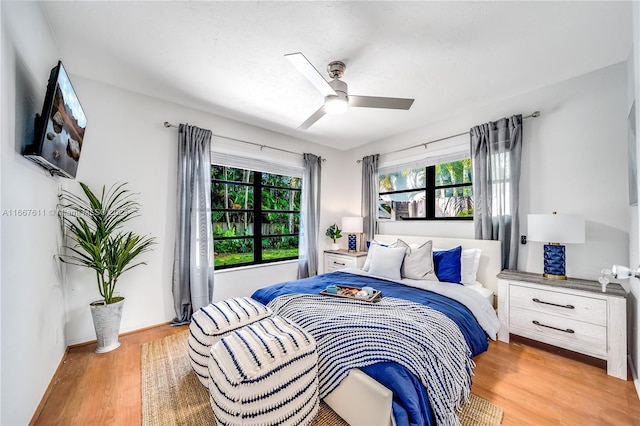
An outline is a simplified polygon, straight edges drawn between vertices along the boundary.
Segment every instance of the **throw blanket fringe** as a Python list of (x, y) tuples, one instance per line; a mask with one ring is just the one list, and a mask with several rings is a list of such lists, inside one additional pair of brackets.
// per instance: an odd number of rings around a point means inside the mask
[(377, 303), (304, 294), (278, 296), (267, 305), (274, 313), (292, 320), (311, 334), (317, 342), (319, 369), (319, 389), (321, 398), (327, 396), (353, 368), (362, 367), (380, 362), (395, 362), (405, 367), (415, 375), (427, 389), (429, 399), (438, 424), (447, 425), (461, 425), (454, 410), (469, 400), (472, 370), (475, 364), (471, 358), (471, 352), (457, 325), (445, 315), (426, 306), (401, 299), (386, 297)]

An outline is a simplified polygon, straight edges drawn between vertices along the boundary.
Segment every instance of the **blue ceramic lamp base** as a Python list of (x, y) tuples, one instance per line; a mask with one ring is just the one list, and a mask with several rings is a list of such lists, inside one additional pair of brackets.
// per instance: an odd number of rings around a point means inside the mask
[(554, 244), (544, 244), (544, 272), (543, 277), (551, 279), (566, 280), (565, 270), (566, 258), (564, 245)]
[(356, 252), (357, 250), (357, 238), (356, 234), (349, 234), (348, 237), (348, 251), (351, 252)]

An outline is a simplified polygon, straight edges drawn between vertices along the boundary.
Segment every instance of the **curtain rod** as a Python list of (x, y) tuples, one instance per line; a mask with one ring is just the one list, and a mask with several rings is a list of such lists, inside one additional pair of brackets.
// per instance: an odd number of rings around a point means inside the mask
[[(384, 153), (382, 155), (401, 152), (423, 146), (426, 150), (429, 144), (446, 140), (465, 135), (469, 134), (471, 132), (468, 131), (460, 133), (433, 140), (415, 145)], [(536, 118), (540, 116), (540, 111), (536, 111), (531, 114), (523, 117), (523, 119)], [(361, 163), (362, 159), (358, 159), (356, 163)]]
[[(261, 151), (265, 148), (271, 149), (296, 155), (304, 155), (301, 153), (292, 151), (284, 149), (248, 141), (239, 139), (217, 134), (212, 133), (212, 136), (234, 141), (260, 147)], [(178, 126), (165, 121), (163, 126), (166, 128), (178, 128)], [(327, 160), (321, 157), (321, 161), (324, 162)]]

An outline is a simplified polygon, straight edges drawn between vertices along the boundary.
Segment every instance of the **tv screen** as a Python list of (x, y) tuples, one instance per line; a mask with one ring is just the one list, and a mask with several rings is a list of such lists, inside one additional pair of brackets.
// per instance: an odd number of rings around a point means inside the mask
[(84, 140), (87, 119), (61, 61), (51, 71), (41, 115), (36, 117), (34, 142), (25, 148), (24, 156), (48, 170), (52, 175), (54, 174), (69, 178), (75, 178)]

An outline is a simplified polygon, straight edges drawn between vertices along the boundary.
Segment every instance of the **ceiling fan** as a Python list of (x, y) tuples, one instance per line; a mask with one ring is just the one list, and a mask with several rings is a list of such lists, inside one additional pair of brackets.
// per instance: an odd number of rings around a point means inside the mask
[(347, 66), (342, 61), (334, 61), (328, 64), (327, 68), (331, 81), (327, 82), (302, 53), (298, 52), (284, 55), (325, 97), (325, 103), (304, 122), (297, 128), (301, 130), (307, 129), (326, 114), (342, 114), (350, 107), (357, 107), (380, 108), (409, 110), (415, 99), (364, 96), (348, 95), (348, 85), (341, 79)]

